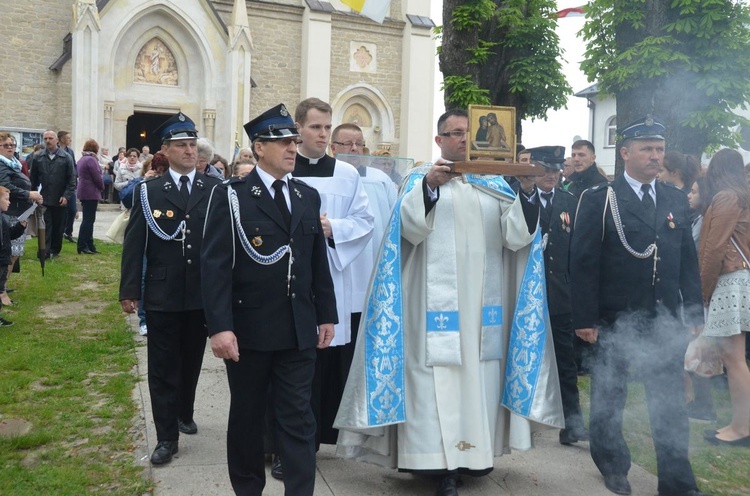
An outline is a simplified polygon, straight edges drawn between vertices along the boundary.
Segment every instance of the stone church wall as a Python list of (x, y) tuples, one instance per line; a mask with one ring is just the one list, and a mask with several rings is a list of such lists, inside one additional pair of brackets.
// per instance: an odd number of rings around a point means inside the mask
[(72, 100), (71, 95), (72, 82), (70, 63), (60, 72), (48, 70), (63, 52), (63, 39), (69, 31), (72, 12), (72, 2), (56, 0), (25, 0), (23, 1), (3, 2), (3, 26), (0, 36), (4, 46), (4, 66), (11, 69), (3, 71), (3, 82), (0, 86), (0, 100), (3, 104), (3, 112), (0, 118), (0, 127), (7, 128), (52, 129), (70, 129), (72, 124), (71, 111)]

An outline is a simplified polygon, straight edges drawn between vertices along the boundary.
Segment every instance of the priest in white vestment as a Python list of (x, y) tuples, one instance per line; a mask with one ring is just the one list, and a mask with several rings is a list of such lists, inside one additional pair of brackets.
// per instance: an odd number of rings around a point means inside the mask
[(366, 248), (372, 237), (374, 219), (369, 207), (368, 197), (359, 174), (352, 165), (337, 160), (326, 154), (332, 130), (332, 110), (329, 104), (316, 98), (309, 98), (300, 102), (295, 111), (295, 117), (303, 142), (299, 147), (293, 175), (318, 190), (321, 198), (321, 222), (328, 245), (328, 258), (335, 291), (339, 322), (336, 326), (334, 339), (329, 348), (318, 352), (315, 377), (313, 385), (313, 408), (318, 425), (315, 444), (336, 444), (337, 433), (332, 426), (339, 404), (351, 362), (354, 346), (351, 342), (351, 322), (354, 311), (354, 281), (364, 277), (369, 280), (371, 269), (365, 274), (357, 273), (354, 262)]
[[(439, 475), (438, 496), (457, 496), (458, 474), (485, 475), (494, 468), (494, 459), (512, 446), (523, 449), (531, 447), (531, 432), (539, 426), (563, 426), (562, 408), (545, 303), (543, 264), (536, 219), (526, 219), (520, 203), (500, 176), (463, 176), (452, 173), (446, 162), (464, 160), (469, 122), (466, 113), (456, 109), (440, 117), (436, 142), (441, 149), (441, 159), (413, 171), (406, 179), (384, 240), (360, 328), (354, 360), (335, 424), (340, 429), (337, 454), (404, 470)], [(516, 307), (517, 293), (524, 295)]]

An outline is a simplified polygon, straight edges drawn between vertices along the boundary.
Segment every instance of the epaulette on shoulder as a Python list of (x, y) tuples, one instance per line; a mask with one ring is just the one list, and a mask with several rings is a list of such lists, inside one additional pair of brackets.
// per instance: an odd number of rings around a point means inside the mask
[(314, 188), (300, 179), (295, 177), (292, 177), (291, 180), (292, 181), (295, 183), (308, 188), (313, 189), (315, 189)]
[(241, 183), (245, 182), (245, 177), (233, 176), (228, 179), (224, 179), (224, 180), (219, 182), (223, 185), (227, 185)]
[(603, 192), (607, 190), (607, 187), (611, 185), (611, 183), (600, 183), (584, 191), (586, 193), (590, 193)]

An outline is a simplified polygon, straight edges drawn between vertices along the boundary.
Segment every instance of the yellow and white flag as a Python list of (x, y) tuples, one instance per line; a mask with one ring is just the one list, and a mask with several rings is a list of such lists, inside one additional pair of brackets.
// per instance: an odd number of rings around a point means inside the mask
[(361, 14), (377, 22), (382, 24), (385, 17), (388, 14), (391, 0), (341, 0), (342, 3), (350, 7)]

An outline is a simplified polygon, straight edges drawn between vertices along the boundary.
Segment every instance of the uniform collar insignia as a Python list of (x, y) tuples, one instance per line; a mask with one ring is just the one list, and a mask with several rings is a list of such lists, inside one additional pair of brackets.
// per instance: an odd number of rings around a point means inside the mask
[(300, 191), (295, 187), (294, 190), (295, 193), (299, 199), (302, 199), (302, 195)]
[(166, 182), (165, 183), (163, 189), (165, 191), (169, 191), (171, 190), (173, 185), (172, 182), (168, 181)]
[(262, 192), (260, 188), (257, 186), (252, 186), (251, 190), (251, 194), (256, 197), (260, 197)]
[(198, 178), (195, 182), (196, 186), (200, 189), (204, 189), (204, 183), (201, 178)]

